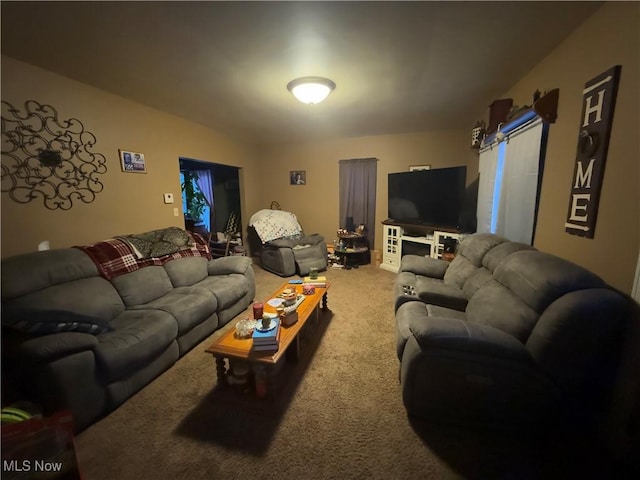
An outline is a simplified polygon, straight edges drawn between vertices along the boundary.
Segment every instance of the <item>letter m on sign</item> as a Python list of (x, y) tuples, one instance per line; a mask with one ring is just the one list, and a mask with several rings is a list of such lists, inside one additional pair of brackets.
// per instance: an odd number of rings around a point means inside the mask
[(565, 231), (571, 234), (593, 238), (603, 177), (620, 74), (621, 66), (615, 66), (586, 83), (583, 91), (582, 112), (579, 125), (578, 144), (570, 195)]

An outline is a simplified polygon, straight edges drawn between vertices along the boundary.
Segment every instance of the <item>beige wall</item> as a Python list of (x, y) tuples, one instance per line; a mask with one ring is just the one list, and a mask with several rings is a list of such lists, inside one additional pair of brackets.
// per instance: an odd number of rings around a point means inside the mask
[[(288, 145), (255, 151), (203, 127), (2, 56), (2, 97), (19, 108), (30, 98), (54, 106), (62, 118), (77, 117), (97, 138), (96, 150), (107, 157), (109, 171), (103, 176), (104, 190), (91, 205), (76, 202), (70, 211), (49, 211), (38, 200), (25, 205), (10, 201), (6, 193), (2, 194), (2, 257), (35, 249), (40, 241), (49, 239), (53, 248), (91, 242), (116, 234), (138, 232), (169, 225), (182, 225), (182, 217), (172, 217), (172, 206), (163, 205), (162, 193), (174, 192), (180, 209), (177, 159), (181, 156), (242, 167), (241, 178), (244, 224), (252, 213), (276, 200), (284, 209), (295, 211), (307, 232), (318, 232), (332, 240), (341, 222), (338, 212), (338, 161), (344, 158), (379, 157), (375, 248), (382, 248), (380, 222), (387, 217), (387, 173), (407, 170), (410, 164), (431, 164), (433, 168), (467, 164), (469, 182), (477, 173), (477, 156), (468, 148), (470, 129), (344, 139), (310, 144)], [(639, 88), (639, 8), (636, 2), (612, 2), (606, 4), (503, 96), (521, 105), (529, 103), (534, 90), (561, 89), (557, 123), (551, 126), (535, 245), (587, 267), (627, 293), (631, 290), (639, 246), (640, 197)], [(576, 237), (563, 232), (575, 157), (583, 83), (616, 64), (623, 66), (594, 240)], [(117, 157), (118, 147), (143, 152), (148, 159), (150, 173), (143, 175), (121, 173)], [(306, 186), (289, 186), (289, 170), (307, 170)], [(470, 127), (478, 119), (469, 118)]]
[[(256, 166), (255, 152), (204, 127), (147, 107), (18, 61), (2, 55), (2, 100), (9, 102), (23, 112), (26, 99), (50, 105), (57, 110), (60, 119), (76, 118), (98, 139), (93, 152), (103, 154), (107, 161), (107, 172), (99, 178), (105, 187), (92, 203), (73, 201), (73, 207), (67, 211), (46, 209), (39, 198), (26, 204), (15, 203), (4, 191), (1, 196), (2, 230), (2, 257), (35, 250), (41, 241), (49, 240), (52, 249), (95, 242), (118, 234), (137, 233), (167, 226), (183, 226), (178, 160), (180, 156), (241, 167), (241, 183), (248, 187), (242, 190), (244, 209), (251, 211), (258, 207), (258, 190), (253, 186), (258, 183), (259, 171)], [(144, 153), (147, 161), (148, 174), (122, 173), (119, 162), (118, 148)], [(163, 204), (164, 192), (173, 192), (176, 202), (172, 205)], [(179, 207), (180, 217), (173, 216), (173, 207)], [(245, 223), (247, 213), (243, 212)]]
[[(640, 5), (635, 2), (609, 2), (601, 8), (527, 75), (500, 98), (514, 98), (515, 105), (530, 104), (532, 92), (560, 88), (558, 119), (550, 128), (535, 244), (536, 248), (553, 253), (582, 265), (600, 275), (612, 285), (628, 293), (631, 292), (640, 243), (639, 231), (640, 215), (640, 143), (639, 139), (640, 125)], [(584, 83), (615, 65), (622, 65), (621, 75), (594, 237), (589, 239), (567, 234), (564, 229), (575, 162)]]
[[(280, 146), (263, 152), (262, 157), (267, 167), (264, 173), (266, 184), (262, 191), (262, 208), (269, 208), (271, 201), (277, 201), (283, 209), (295, 212), (306, 233), (320, 233), (329, 241), (333, 241), (338, 228), (344, 227), (344, 219), (339, 219), (339, 160), (345, 159), (374, 157), (379, 159), (377, 167), (376, 224), (375, 248), (382, 249), (382, 229), (381, 222), (387, 218), (387, 174), (393, 172), (408, 171), (410, 165), (430, 164), (432, 168), (473, 164), (477, 162), (477, 156), (470, 147), (470, 131), (459, 131), (439, 131), (409, 134), (352, 138), (316, 143)], [(289, 174), (290, 170), (306, 170), (306, 186), (289, 186)], [(477, 175), (477, 167), (473, 166), (471, 170)], [(468, 182), (474, 180), (468, 176)]]

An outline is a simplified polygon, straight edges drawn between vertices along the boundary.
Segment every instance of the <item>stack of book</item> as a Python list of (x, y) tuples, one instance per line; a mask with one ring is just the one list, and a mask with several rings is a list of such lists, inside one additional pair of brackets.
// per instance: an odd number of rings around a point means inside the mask
[(311, 285), (322, 288), (326, 288), (327, 284), (325, 276), (318, 276), (314, 279), (312, 279), (312, 278), (308, 276), (303, 278), (303, 285)]
[(280, 330), (280, 319), (276, 316), (271, 322), (276, 322), (276, 326), (270, 330), (264, 331), (259, 327), (261, 326), (260, 321), (254, 330), (252, 338), (253, 340), (252, 351), (259, 353), (273, 353), (277, 352), (279, 348)]

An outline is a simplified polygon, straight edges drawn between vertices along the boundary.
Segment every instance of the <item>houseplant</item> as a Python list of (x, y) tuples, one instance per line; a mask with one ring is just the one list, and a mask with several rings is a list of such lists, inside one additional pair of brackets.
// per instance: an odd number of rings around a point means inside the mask
[(186, 214), (185, 223), (192, 228), (197, 223), (201, 220), (207, 204), (206, 198), (197, 186), (196, 182), (198, 178), (198, 174), (194, 171), (184, 171), (183, 174), (184, 181), (181, 185), (182, 192), (184, 193), (186, 201)]

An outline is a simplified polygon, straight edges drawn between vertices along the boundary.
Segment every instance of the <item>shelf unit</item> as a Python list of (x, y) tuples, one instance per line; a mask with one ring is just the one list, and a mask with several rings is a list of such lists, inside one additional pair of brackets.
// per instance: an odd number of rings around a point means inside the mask
[(449, 239), (453, 239), (458, 242), (461, 238), (461, 234), (457, 233), (446, 232), (436, 231), (434, 234), (434, 247), (431, 252), (433, 252), (431, 256), (434, 258), (442, 258), (442, 254), (444, 253), (445, 241)]
[(452, 231), (431, 229), (425, 228), (423, 236), (419, 236), (407, 235), (404, 226), (383, 222), (383, 259), (380, 268), (397, 273), (399, 269), (402, 256), (403, 243), (406, 242), (423, 246), (428, 248), (428, 255), (433, 258), (440, 259), (444, 251), (444, 241), (450, 238), (460, 241), (463, 236), (460, 232)]
[(401, 250), (401, 242), (402, 228), (399, 226), (389, 225), (385, 224), (383, 232), (383, 259), (380, 268), (382, 268), (393, 272), (397, 272), (400, 266)]
[(334, 252), (342, 261), (343, 265), (365, 265), (370, 263), (370, 253), (368, 240), (366, 236), (354, 233), (339, 233), (338, 236), (339, 240), (338, 245), (335, 245)]

